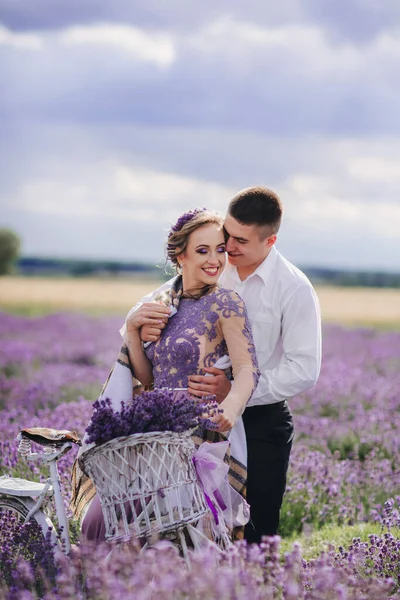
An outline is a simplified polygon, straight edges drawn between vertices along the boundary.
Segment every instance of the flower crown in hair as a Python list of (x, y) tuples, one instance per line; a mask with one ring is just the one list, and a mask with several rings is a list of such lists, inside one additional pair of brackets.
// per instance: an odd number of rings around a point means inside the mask
[(182, 214), (178, 219), (176, 223), (171, 227), (168, 237), (177, 232), (181, 230), (185, 224), (192, 220), (195, 216), (207, 210), (207, 207), (200, 208), (194, 209)]

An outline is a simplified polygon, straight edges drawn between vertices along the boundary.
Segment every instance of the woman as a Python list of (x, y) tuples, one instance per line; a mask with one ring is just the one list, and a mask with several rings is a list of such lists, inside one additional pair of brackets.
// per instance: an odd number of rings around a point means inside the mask
[[(243, 411), (257, 384), (259, 376), (251, 332), (243, 302), (235, 292), (219, 288), (216, 283), (225, 263), (225, 243), (222, 218), (216, 213), (203, 209), (184, 213), (172, 228), (168, 237), (167, 250), (168, 258), (179, 272), (172, 285), (157, 297), (160, 309), (154, 304), (146, 303), (128, 313), (125, 329), (121, 330), (126, 344), (102, 393), (102, 397), (111, 397), (114, 403), (126, 396), (126, 365), (134, 375), (133, 390), (138, 385), (168, 388), (187, 388), (189, 375), (202, 374), (205, 367), (215, 366), (217, 360), (230, 355), (234, 379), (230, 392), (220, 405), (221, 413), (214, 418), (217, 431), (206, 431), (202, 438), (194, 440), (199, 444), (204, 441), (220, 441), (226, 438), (220, 433), (230, 431)], [(155, 313), (163, 321), (165, 314), (169, 317), (159, 340), (143, 348), (140, 336), (140, 328), (151, 321)], [(235, 456), (228, 457), (230, 469), (229, 478), (232, 487), (243, 495), (245, 490), (245, 466)], [(98, 527), (99, 505), (94, 501), (82, 524), (82, 531), (90, 539), (101, 537)]]
[[(226, 260), (222, 218), (216, 213), (202, 210), (188, 213), (180, 218), (169, 234), (167, 248), (167, 257), (176, 267), (181, 276), (177, 278), (172, 294), (179, 297), (179, 310), (176, 316), (170, 318), (159, 341), (151, 344), (143, 351), (140, 335), (140, 328), (149, 322), (149, 311), (154, 309), (154, 305), (145, 304), (128, 315), (124, 337), (129, 350), (129, 358), (137, 379), (146, 386), (177, 388), (187, 388), (188, 376), (202, 373), (202, 368), (214, 365), (217, 359), (229, 354), (234, 372), (234, 382), (231, 391), (220, 406), (223, 412), (217, 419), (219, 432), (230, 430), (242, 412), (254, 389), (257, 370), (253, 341), (243, 302), (235, 292), (218, 288), (217, 281), (225, 265)], [(167, 304), (171, 303), (166, 294), (157, 299)]]

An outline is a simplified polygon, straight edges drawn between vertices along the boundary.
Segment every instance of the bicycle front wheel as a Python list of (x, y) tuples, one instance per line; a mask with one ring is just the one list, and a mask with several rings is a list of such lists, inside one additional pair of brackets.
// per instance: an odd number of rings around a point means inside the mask
[(11, 586), (18, 577), (18, 563), (21, 558), (28, 562), (35, 580), (39, 586), (40, 573), (45, 573), (47, 577), (51, 579), (55, 578), (56, 568), (54, 558), (54, 536), (46, 526), (50, 522), (40, 510), (34, 515), (30, 521), (25, 523), (25, 519), (34, 503), (31, 498), (18, 498), (10, 496), (0, 496), (0, 542), (2, 549), (2, 560), (0, 568), (3, 579)]
[(17, 516), (20, 520), (24, 521), (27, 516), (29, 512), (28, 507), (18, 498), (6, 496), (0, 498), (0, 512), (9, 511)]

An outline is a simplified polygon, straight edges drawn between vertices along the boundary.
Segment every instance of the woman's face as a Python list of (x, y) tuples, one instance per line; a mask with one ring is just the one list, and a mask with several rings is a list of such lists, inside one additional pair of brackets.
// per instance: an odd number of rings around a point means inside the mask
[(183, 285), (184, 291), (194, 290), (202, 286), (215, 284), (225, 265), (226, 260), (225, 247), (225, 241), (222, 227), (214, 223), (210, 223), (201, 226), (196, 230), (190, 234), (185, 252), (181, 254), (179, 258), (182, 267)]

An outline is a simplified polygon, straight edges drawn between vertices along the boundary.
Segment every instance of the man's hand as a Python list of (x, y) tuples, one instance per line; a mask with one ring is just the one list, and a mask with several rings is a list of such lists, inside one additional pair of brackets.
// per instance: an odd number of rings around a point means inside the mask
[(162, 330), (166, 325), (166, 323), (160, 323), (156, 325), (143, 325), (140, 331), (140, 337), (143, 342), (157, 342), (161, 335)]
[(213, 395), (215, 395), (218, 404), (221, 404), (231, 389), (231, 383), (226, 376), (224, 371), (213, 367), (207, 368), (203, 370), (211, 375), (206, 376), (194, 375), (188, 377), (188, 389), (191, 394), (198, 397)]

